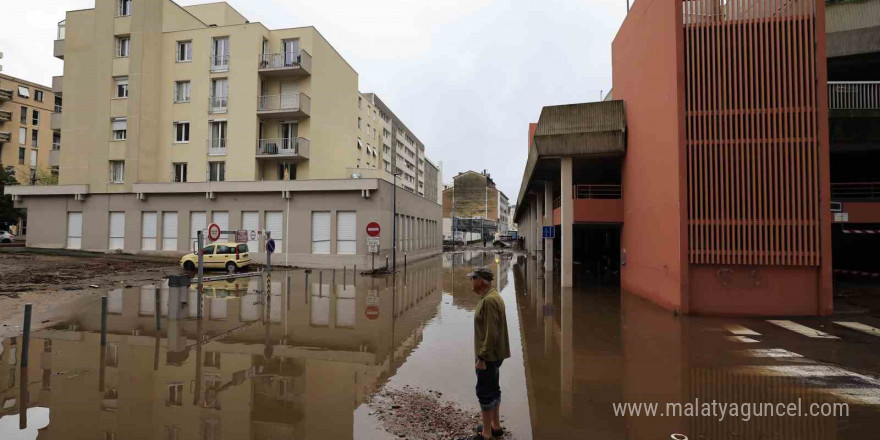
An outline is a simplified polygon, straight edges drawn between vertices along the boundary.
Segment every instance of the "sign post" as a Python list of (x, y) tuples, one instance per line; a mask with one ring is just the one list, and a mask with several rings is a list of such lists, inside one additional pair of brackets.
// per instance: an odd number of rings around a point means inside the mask
[(368, 248), (371, 255), (371, 260), (372, 270), (375, 270), (375, 256), (379, 250), (380, 242), (381, 226), (376, 222), (370, 222), (366, 227), (366, 232), (368, 236), (367, 241)]
[(204, 268), (203, 241), (203, 231), (197, 231), (198, 260), (197, 293), (197, 314), (198, 318), (202, 318), (202, 297)]
[(269, 300), (271, 293), (271, 256), (275, 249), (275, 242), (271, 238), (271, 231), (266, 231), (267, 242), (266, 243), (266, 281), (266, 295), (265, 299)]

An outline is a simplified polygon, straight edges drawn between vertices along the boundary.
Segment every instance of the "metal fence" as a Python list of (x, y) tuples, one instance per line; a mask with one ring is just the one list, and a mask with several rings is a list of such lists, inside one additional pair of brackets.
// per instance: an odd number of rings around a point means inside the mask
[(223, 113), (227, 112), (228, 106), (228, 96), (213, 96), (209, 98), (209, 113)]
[(225, 71), (229, 69), (229, 54), (223, 55), (211, 55), (211, 71)]
[(831, 183), (831, 194), (833, 199), (857, 199), (880, 198), (880, 182), (855, 182), (851, 183)]
[(271, 53), (259, 54), (258, 63), (258, 68), (263, 69), (294, 68), (299, 68), (310, 69), (311, 63), (311, 56), (304, 49), (299, 51), (275, 53)]
[(290, 110), (294, 111), (302, 109), (302, 106), (307, 96), (301, 93), (294, 93), (296, 94), (273, 95), (263, 95), (258, 97), (258, 111), (269, 111)]
[(828, 81), (828, 103), (829, 109), (853, 110), (880, 109), (880, 81), (842, 82), (832, 82)]
[(221, 139), (207, 139), (207, 152), (209, 156), (226, 155), (226, 139), (225, 138)]
[(275, 155), (290, 156), (307, 156), (309, 151), (310, 142), (308, 139), (297, 137), (299, 138), (282, 138), (260, 139), (258, 141), (256, 155), (261, 156), (271, 156)]

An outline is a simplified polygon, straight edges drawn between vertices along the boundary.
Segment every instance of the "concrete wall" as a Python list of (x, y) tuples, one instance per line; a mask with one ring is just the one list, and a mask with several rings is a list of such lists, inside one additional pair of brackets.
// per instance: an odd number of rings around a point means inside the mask
[[(181, 255), (191, 251), (190, 212), (205, 212), (209, 224), (215, 212), (228, 212), (230, 229), (240, 229), (243, 211), (259, 211), (260, 228), (265, 229), (265, 212), (282, 212), (285, 224), (281, 253), (273, 256), (273, 263), (293, 266), (327, 268), (357, 265), (366, 269), (372, 263), (366, 242), (365, 226), (372, 221), (378, 222), (382, 228), (380, 251), (376, 258), (378, 267), (391, 254), (392, 236), (392, 209), (393, 185), (380, 179), (378, 190), (372, 192), (369, 198), (364, 198), (360, 191), (313, 191), (293, 192), (289, 199), (282, 198), (280, 193), (217, 193), (212, 201), (202, 193), (172, 194), (151, 194), (139, 201), (135, 194), (90, 194), (81, 202), (69, 196), (26, 197), (21, 204), (27, 208), (29, 232), (27, 246), (41, 248), (65, 248), (67, 244), (67, 212), (83, 212), (82, 250), (107, 252), (109, 245), (109, 212), (125, 212), (125, 252), (153, 254)], [(409, 222), (398, 231), (398, 261), (402, 263), (405, 253), (413, 261), (440, 253), (442, 249), (441, 222), (441, 206), (400, 189), (397, 193), (397, 214), (412, 222), (413, 227), (409, 229)], [(177, 251), (142, 251), (142, 216), (143, 212), (158, 212), (157, 247), (161, 249), (163, 212), (178, 212)], [(354, 255), (337, 255), (336, 213), (340, 211), (355, 211), (357, 215), (357, 249)], [(311, 245), (312, 229), (311, 216), (314, 211), (331, 211), (331, 254), (313, 254)], [(258, 262), (263, 262), (265, 255), (261, 244), (252, 257)]]
[(628, 149), (624, 162), (622, 184), (624, 207), (624, 225), (621, 238), (622, 258), (621, 287), (668, 308), (687, 312), (686, 288), (687, 272), (686, 254), (684, 162), (682, 42), (682, 11), (679, 3), (657, 0), (645, 0), (635, 2), (612, 45), (614, 98), (626, 101)]

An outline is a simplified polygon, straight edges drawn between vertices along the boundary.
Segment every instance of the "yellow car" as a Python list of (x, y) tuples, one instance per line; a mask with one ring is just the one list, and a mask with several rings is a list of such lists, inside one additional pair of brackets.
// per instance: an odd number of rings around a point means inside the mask
[[(247, 244), (234, 243), (230, 242), (217, 242), (208, 245), (203, 248), (203, 261), (205, 269), (226, 269), (228, 273), (232, 273), (251, 264), (251, 260)], [(181, 257), (180, 265), (183, 269), (191, 271), (197, 270), (198, 264), (198, 255), (194, 252)]]

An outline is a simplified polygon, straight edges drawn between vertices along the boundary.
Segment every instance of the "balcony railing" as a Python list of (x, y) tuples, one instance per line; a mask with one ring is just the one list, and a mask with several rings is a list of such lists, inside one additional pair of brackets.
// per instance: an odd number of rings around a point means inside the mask
[(829, 109), (834, 110), (875, 110), (880, 109), (880, 81), (870, 81), (868, 82), (828, 82)]
[(297, 52), (288, 52), (260, 54), (258, 57), (258, 68), (261, 70), (286, 69), (284, 70), (295, 69), (300, 69), (309, 74), (311, 70), (311, 57), (309, 53), (303, 49)]
[(229, 57), (228, 53), (223, 55), (211, 55), (211, 61), (210, 70), (213, 72), (221, 71), (225, 71), (229, 70)]
[(57, 23), (57, 36), (56, 40), (64, 40), (66, 37), (66, 20), (63, 20)]
[(3, 110), (0, 110), (0, 123), (4, 122), (11, 121), (12, 117), (12, 112)]
[[(573, 186), (573, 199), (621, 199), (621, 185), (611, 184), (579, 184)], [(553, 209), (561, 207), (561, 198), (556, 198), (553, 202)]]
[(880, 182), (858, 182), (854, 183), (831, 183), (831, 191), (832, 199), (857, 199), (880, 198)]
[(10, 142), (11, 138), (11, 133), (9, 132), (0, 132), (0, 143)]
[(213, 96), (209, 98), (209, 113), (226, 113), (228, 109), (228, 96)]
[(0, 102), (11, 100), (13, 99), (13, 91), (10, 89), (4, 89), (0, 88)]
[(303, 107), (304, 101), (311, 99), (303, 93), (294, 93), (296, 94), (272, 95), (263, 95), (258, 97), (258, 111), (294, 111), (301, 110)]
[(221, 156), (226, 155), (226, 141), (225, 137), (224, 139), (207, 139), (207, 154), (210, 156)]
[(310, 140), (300, 137), (295, 138), (285, 138), (263, 139), (258, 140), (256, 154), (258, 156), (266, 156), (293, 157), (297, 156), (305, 158), (309, 158)]

